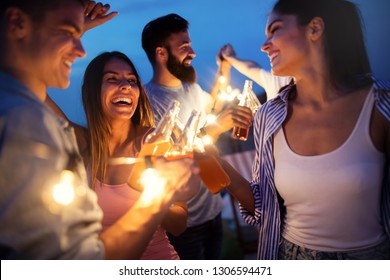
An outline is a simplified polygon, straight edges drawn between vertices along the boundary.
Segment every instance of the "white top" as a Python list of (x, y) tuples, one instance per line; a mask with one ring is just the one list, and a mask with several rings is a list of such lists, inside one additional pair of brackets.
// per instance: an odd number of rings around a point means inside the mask
[(302, 156), (295, 153), (289, 148), (284, 135), (283, 129), (279, 129), (274, 139), (275, 173), (276, 188), (284, 201), (286, 212), (282, 234), (284, 238), (296, 244), (313, 250), (330, 251), (345, 251), (364, 248), (377, 245), (385, 239), (385, 234), (382, 224), (380, 210), (380, 203), (381, 189), (384, 172), (385, 157), (383, 153), (379, 152), (372, 143), (369, 131), (370, 118), (374, 103), (374, 96), (371, 91), (367, 97), (357, 122), (349, 138), (338, 148), (331, 152), (316, 156)]
[(266, 70), (261, 68), (260, 70), (259, 81), (257, 81), (264, 89), (266, 93), (267, 97), (267, 100), (271, 99), (277, 96), (278, 93), (280, 89), (288, 84), (289, 84), (292, 79), (291, 77), (283, 76), (275, 76), (270, 72)]

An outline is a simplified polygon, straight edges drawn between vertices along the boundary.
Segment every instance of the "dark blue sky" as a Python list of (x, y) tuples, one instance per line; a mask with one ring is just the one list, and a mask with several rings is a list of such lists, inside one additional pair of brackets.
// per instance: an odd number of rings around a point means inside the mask
[[(220, 47), (226, 43), (232, 43), (239, 57), (256, 61), (265, 68), (269, 70), (269, 62), (265, 53), (260, 52), (260, 48), (265, 39), (264, 30), (268, 14), (275, 0), (127, 0), (110, 0), (102, 2), (111, 4), (111, 9), (119, 12), (119, 15), (109, 22), (86, 33), (82, 40), (87, 53), (86, 57), (77, 61), (72, 67), (71, 86), (66, 90), (49, 89), (49, 94), (60, 106), (71, 120), (85, 125), (85, 119), (82, 106), (80, 93), (82, 76), (86, 67), (90, 60), (103, 51), (119, 50), (127, 54), (133, 61), (145, 84), (152, 77), (152, 69), (141, 46), (141, 33), (144, 25), (154, 18), (171, 13), (176, 13), (187, 19), (190, 24), (190, 35), (193, 42), (192, 45), (197, 55), (193, 62), (198, 74), (198, 82), (207, 91), (211, 88), (217, 68), (215, 61), (215, 56)], [(388, 13), (390, 6), (390, 0), (353, 0), (361, 10), (365, 25), (366, 41), (373, 71), (380, 78), (390, 80), (390, 18)], [(231, 85), (235, 88), (242, 88), (245, 77), (232, 69), (232, 78)], [(258, 86), (254, 86), (257, 93), (263, 90)]]

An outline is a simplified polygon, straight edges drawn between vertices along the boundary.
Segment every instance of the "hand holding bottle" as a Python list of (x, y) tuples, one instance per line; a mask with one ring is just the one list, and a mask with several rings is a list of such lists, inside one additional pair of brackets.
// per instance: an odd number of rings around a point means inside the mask
[[(251, 116), (250, 121), (252, 120), (253, 116), (259, 108), (260, 108), (261, 104), (257, 97), (254, 93), (252, 89), (252, 81), (248, 80), (246, 80), (244, 86), (244, 88), (240, 97), (240, 100), (238, 105), (249, 109), (251, 113)], [(249, 126), (247, 127), (238, 125), (233, 128), (232, 138), (233, 136), (233, 138), (245, 141), (247, 140), (249, 131)]]
[[(180, 110), (180, 102), (173, 100), (164, 115), (161, 119), (156, 128), (156, 129), (145, 138), (145, 142), (142, 146), (138, 156), (140, 158), (147, 156), (164, 156), (167, 152), (172, 147), (171, 136), (173, 128), (174, 128), (177, 116)], [(142, 191), (143, 188), (139, 181), (141, 174), (145, 169), (145, 163), (141, 161), (141, 162), (135, 164), (131, 172), (128, 180), (128, 184), (133, 188), (137, 190)]]
[(172, 160), (168, 160), (163, 157), (147, 157), (146, 163), (147, 167), (146, 172), (141, 176), (140, 180), (143, 187), (142, 194), (143, 199), (150, 201), (158, 198), (162, 196), (172, 203), (178, 201), (186, 201), (190, 199), (199, 192), (199, 184), (195, 184), (190, 181), (200, 180), (198, 175), (199, 173), (199, 169), (195, 160), (190, 158), (183, 158)]

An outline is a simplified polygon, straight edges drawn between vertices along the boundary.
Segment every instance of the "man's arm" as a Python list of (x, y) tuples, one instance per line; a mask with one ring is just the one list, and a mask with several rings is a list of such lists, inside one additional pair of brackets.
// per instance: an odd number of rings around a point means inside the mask
[(236, 57), (230, 57), (230, 58), (226, 60), (237, 70), (242, 74), (260, 85), (262, 84), (260, 78), (259, 80), (261, 69), (262, 69), (259, 64), (254, 61), (247, 60), (243, 60)]
[(237, 57), (235, 52), (233, 48), (229, 43), (220, 49), (219, 54), (221, 56), (237, 70), (242, 74), (246, 76), (264, 88), (268, 100), (275, 97), (278, 93), (281, 88), (289, 83), (293, 79), (290, 77), (274, 76), (271, 72), (264, 69), (257, 63), (254, 61), (248, 60), (244, 60)]
[(233, 48), (230, 44), (228, 44), (221, 48), (221, 49), (219, 53), (223, 58), (225, 60), (229, 63), (237, 70), (242, 74), (246, 76), (262, 86), (260, 78), (260, 72), (262, 68), (259, 64), (254, 61), (248, 60), (239, 59), (236, 55), (236, 54)]

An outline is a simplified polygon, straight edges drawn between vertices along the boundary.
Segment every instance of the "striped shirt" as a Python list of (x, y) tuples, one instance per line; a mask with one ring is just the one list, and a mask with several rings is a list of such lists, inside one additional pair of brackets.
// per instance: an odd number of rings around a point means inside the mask
[[(284, 88), (277, 97), (264, 104), (257, 113), (254, 120), (254, 137), (256, 153), (252, 170), (252, 180), (250, 184), (252, 189), (255, 201), (255, 215), (252, 214), (240, 205), (240, 212), (246, 222), (251, 225), (259, 228), (259, 238), (257, 259), (277, 259), (281, 232), (281, 223), (283, 214), (275, 184), (274, 175), (273, 142), (273, 137), (275, 133), (282, 125), (287, 115), (288, 101), (289, 95), (296, 85), (291, 84)], [(376, 107), (381, 114), (390, 122), (390, 83), (386, 81), (380, 81), (373, 78), (374, 84), (373, 94), (376, 101)], [(390, 168), (387, 166), (381, 200), (381, 214), (387, 236), (390, 238)]]

